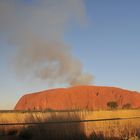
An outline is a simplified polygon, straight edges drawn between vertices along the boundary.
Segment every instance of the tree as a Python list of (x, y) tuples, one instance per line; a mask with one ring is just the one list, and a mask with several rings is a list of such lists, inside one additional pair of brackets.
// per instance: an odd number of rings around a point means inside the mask
[(118, 105), (117, 102), (113, 101), (109, 101), (107, 104), (107, 106), (111, 109), (117, 109)]

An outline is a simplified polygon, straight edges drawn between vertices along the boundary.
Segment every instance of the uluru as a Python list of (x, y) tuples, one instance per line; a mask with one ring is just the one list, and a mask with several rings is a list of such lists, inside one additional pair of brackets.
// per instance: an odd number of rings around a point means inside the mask
[(131, 105), (131, 108), (140, 108), (140, 93), (139, 93), (135, 91), (131, 91), (124, 89), (114, 87), (96, 86), (75, 86), (77, 87), (64, 88), (60, 88), (43, 91), (35, 93), (27, 94), (21, 97), (19, 101), (17, 103), (14, 109), (17, 110), (49, 110), (47, 109), (56, 110), (64, 110), (83, 109), (95, 110), (102, 109), (107, 109), (107, 103), (111, 101), (117, 102), (118, 108), (123, 108), (123, 106), (127, 104)]

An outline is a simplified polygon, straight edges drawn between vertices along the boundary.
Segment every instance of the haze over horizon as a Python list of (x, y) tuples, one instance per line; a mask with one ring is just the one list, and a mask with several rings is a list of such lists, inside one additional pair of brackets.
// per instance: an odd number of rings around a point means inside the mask
[(0, 67), (0, 109), (13, 109), (17, 101), (23, 94), (59, 87), (66, 87), (78, 85), (89, 85), (112, 86), (140, 92), (140, 67), (139, 63), (140, 59), (140, 0), (118, 0), (116, 1), (108, 0), (59, 0), (36, 0), (0, 0)]

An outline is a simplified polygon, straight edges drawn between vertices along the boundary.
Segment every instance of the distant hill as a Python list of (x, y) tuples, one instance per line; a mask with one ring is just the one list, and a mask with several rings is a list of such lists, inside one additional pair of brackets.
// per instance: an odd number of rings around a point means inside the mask
[(78, 87), (63, 88), (48, 90), (30, 94), (27, 94), (22, 97), (21, 98), (16, 105), (14, 109), (17, 110), (64, 110), (83, 109), (95, 110), (100, 109), (106, 109), (108, 108), (107, 103), (112, 101), (117, 103), (118, 107), (118, 108), (122, 108), (128, 105), (132, 108), (140, 108), (140, 93), (136, 92), (113, 87), (93, 86), (76, 86)]

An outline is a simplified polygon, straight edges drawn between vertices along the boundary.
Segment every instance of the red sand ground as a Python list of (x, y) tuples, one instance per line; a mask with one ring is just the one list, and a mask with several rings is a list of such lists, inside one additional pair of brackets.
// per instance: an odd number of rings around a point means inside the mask
[(32, 110), (36, 109), (37, 110), (43, 110), (47, 109), (60, 110), (82, 109), (106, 109), (107, 107), (107, 102), (112, 101), (116, 101), (118, 104), (121, 109), (125, 103), (126, 105), (127, 103), (131, 104), (132, 109), (133, 108), (140, 108), (140, 93), (134, 91), (130, 91), (118, 88), (112, 87), (91, 86), (76, 86), (78, 87), (65, 88), (55, 89), (43, 91), (41, 92), (24, 95), (18, 102), (15, 107), (15, 110), (28, 110), (28, 109)]

